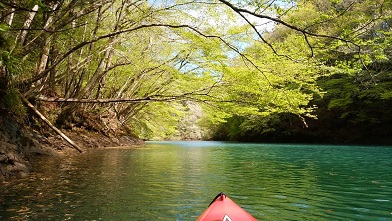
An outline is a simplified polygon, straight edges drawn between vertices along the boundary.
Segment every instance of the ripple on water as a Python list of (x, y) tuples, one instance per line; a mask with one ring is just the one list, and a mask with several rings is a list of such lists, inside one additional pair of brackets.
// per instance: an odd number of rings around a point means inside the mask
[(37, 166), (35, 172), (23, 182), (16, 181), (6, 186), (0, 186), (0, 190), (3, 194), (0, 198), (0, 219), (9, 220), (24, 220), (27, 216), (34, 220), (71, 220), (195, 220), (218, 192), (224, 192), (259, 220), (392, 220), (391, 209), (392, 177), (388, 172), (392, 166), (392, 148), (370, 148), (342, 146), (243, 144), (216, 142), (162, 142), (149, 143), (147, 148), (131, 149), (116, 148), (94, 151), (60, 161), (51, 160)]

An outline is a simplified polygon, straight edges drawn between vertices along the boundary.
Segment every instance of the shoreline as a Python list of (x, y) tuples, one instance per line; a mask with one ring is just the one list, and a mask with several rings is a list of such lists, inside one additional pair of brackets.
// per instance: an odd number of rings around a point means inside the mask
[[(0, 181), (5, 181), (10, 179), (27, 177), (34, 165), (30, 162), (32, 158), (36, 158), (41, 156), (58, 157), (65, 157), (80, 153), (58, 135), (52, 132), (45, 131), (45, 134), (23, 125), (12, 117), (4, 118), (0, 118), (0, 123), (3, 127), (0, 127)], [(144, 144), (144, 140), (120, 133), (116, 136), (112, 135), (110, 136), (102, 133), (90, 131), (78, 128), (73, 130), (66, 130), (62, 129), (62, 132), (85, 150), (118, 146), (140, 146)]]

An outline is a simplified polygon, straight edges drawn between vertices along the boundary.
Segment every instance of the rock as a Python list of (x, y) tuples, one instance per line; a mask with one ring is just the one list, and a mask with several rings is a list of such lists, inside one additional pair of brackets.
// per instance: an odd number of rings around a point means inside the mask
[(30, 135), (24, 131), (17, 121), (11, 117), (0, 117), (0, 139), (1, 137), (0, 146), (0, 180), (8, 179), (13, 177), (18, 178), (27, 176), (30, 171), (32, 166), (28, 160), (29, 154), (41, 153), (45, 153), (47, 156), (46, 152), (41, 149), (39, 144), (37, 140), (32, 139)]

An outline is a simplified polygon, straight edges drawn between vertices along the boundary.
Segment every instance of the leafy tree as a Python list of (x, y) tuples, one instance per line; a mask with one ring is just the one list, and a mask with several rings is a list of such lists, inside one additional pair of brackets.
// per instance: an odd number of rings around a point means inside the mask
[[(391, 97), (388, 83), (373, 87), (388, 78), (389, 71), (385, 69), (389, 61), (390, 25), (390, 2), (378, 1), (323, 1), (316, 0), (308, 1), (161, 1), (154, 3), (145, 0), (51, 1), (23, 1), (2, 1), (0, 36), (6, 43), (1, 45), (0, 82), (7, 92), (11, 89), (32, 100), (43, 102), (61, 102), (54, 118), (60, 126), (76, 124), (82, 120), (81, 116), (96, 117), (98, 121), (107, 116), (117, 119), (120, 125), (132, 128), (133, 132), (145, 138), (157, 137), (165, 138), (175, 134), (176, 125), (187, 110), (183, 105), (188, 101), (199, 102), (208, 117), (200, 121), (212, 128), (231, 116), (235, 125), (240, 125), (241, 130), (233, 134), (243, 134), (249, 131), (271, 131), (269, 127), (281, 117), (295, 117), (306, 128), (306, 119), (315, 117), (312, 99), (321, 93), (315, 82), (319, 76), (350, 74), (348, 79), (361, 83), (359, 97), (372, 97), (375, 92), (384, 100)], [(329, 107), (333, 108), (345, 104), (332, 96)], [(152, 120), (155, 113), (166, 114), (165, 121)], [(333, 91), (326, 82), (324, 89)], [(353, 103), (345, 96), (346, 105)], [(350, 84), (343, 80), (345, 87)]]
[[(291, 138), (292, 141), (302, 136), (304, 140), (328, 140), (338, 142), (357, 141), (372, 137), (385, 137), (389, 130), (385, 122), (391, 122), (385, 111), (390, 103), (390, 71), (385, 68), (389, 61), (389, 54), (390, 48), (384, 42), (389, 42), (390, 2), (378, 1), (364, 1), (360, 2), (346, 1), (298, 1), (296, 5), (286, 10), (282, 8), (279, 18), (299, 29), (293, 29), (283, 23), (278, 23), (274, 30), (265, 36), (265, 40), (269, 42), (275, 54), (288, 56), (290, 61), (300, 61), (297, 66), (284, 63), (284, 59), (273, 59), (265, 63), (277, 70), (288, 67), (281, 76), (288, 79), (287, 83), (280, 82), (277, 84), (287, 89), (293, 86), (299, 87), (301, 92), (308, 95), (309, 106), (302, 102), (303, 107), (318, 111), (309, 113), (315, 114), (319, 120), (313, 119), (308, 116), (302, 115), (305, 125), (298, 124), (296, 119), (290, 116), (290, 111), (258, 117), (252, 115), (245, 117), (240, 114), (234, 117), (225, 124), (223, 128), (234, 128), (226, 133), (231, 138), (234, 134), (236, 139), (265, 139), (265, 134), (283, 137), (296, 136)], [(290, 79), (290, 74), (297, 72), (288, 70), (297, 70), (304, 75), (298, 81)], [(306, 53), (314, 56), (314, 62), (310, 62), (308, 71), (300, 67), (307, 64)], [(282, 66), (273, 66), (275, 61), (282, 62)], [(306, 43), (306, 47), (299, 47), (301, 41)], [(268, 75), (271, 82), (277, 79)], [(313, 109), (313, 105), (317, 105), (318, 109)], [(317, 79), (317, 86), (312, 85)], [(324, 38), (327, 34), (333, 37)], [(261, 57), (266, 57), (264, 52)], [(283, 125), (291, 125), (289, 128)]]

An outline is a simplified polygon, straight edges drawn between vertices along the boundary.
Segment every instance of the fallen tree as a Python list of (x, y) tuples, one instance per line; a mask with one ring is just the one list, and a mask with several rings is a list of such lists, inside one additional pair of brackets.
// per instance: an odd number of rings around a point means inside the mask
[(52, 129), (58, 134), (74, 148), (80, 152), (81, 154), (83, 151), (81, 147), (80, 147), (63, 133), (48, 120), (43, 114), (39, 112), (39, 110), (32, 105), (24, 96), (20, 94), (20, 98), (35, 114)]

